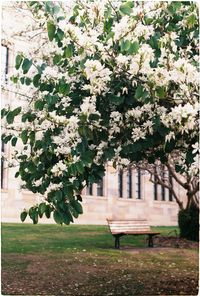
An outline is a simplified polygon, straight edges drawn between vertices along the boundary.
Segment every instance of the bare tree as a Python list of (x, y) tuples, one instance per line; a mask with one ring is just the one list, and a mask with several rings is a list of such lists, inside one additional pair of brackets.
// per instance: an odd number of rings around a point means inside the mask
[(176, 172), (175, 165), (172, 158), (169, 158), (167, 163), (164, 165), (157, 161), (153, 164), (149, 164), (148, 162), (142, 162), (137, 164), (136, 167), (140, 168), (141, 170), (146, 171), (150, 174), (150, 181), (155, 184), (158, 184), (165, 188), (166, 188), (170, 191), (178, 205), (181, 211), (184, 207), (183, 202), (180, 195), (178, 193), (175, 186), (175, 182), (185, 189), (187, 198), (185, 209), (188, 209), (193, 201), (198, 208), (199, 206), (199, 183), (197, 177), (192, 177), (186, 173), (181, 175)]

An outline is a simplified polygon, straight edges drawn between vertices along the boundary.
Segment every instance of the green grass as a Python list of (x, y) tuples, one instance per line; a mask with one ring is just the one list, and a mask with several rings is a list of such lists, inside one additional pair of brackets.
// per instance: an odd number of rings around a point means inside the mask
[[(51, 252), (65, 252), (75, 250), (80, 250), (84, 249), (88, 251), (102, 250), (113, 250), (114, 240), (109, 230), (108, 226), (82, 225), (58, 226), (60, 225), (42, 225), (2, 223), (2, 252), (11, 253), (32, 253), (38, 252), (42, 253)], [(125, 236), (121, 238), (121, 245), (130, 245), (138, 247), (146, 246), (146, 241), (144, 236)], [(166, 235), (170, 232), (174, 235), (175, 234), (174, 230), (178, 230), (177, 227), (153, 227), (152, 229)]]
[[(2, 223), (2, 295), (22, 295), (91, 296), (113, 295), (118, 296), (147, 295), (197, 295), (198, 275), (198, 253), (196, 249), (158, 248), (148, 249), (145, 236), (125, 236), (121, 238), (121, 246), (129, 246), (133, 248), (123, 248), (119, 250), (114, 249), (114, 240), (107, 226), (81, 225), (60, 226), (54, 225), (12, 224)], [(152, 229), (164, 235), (175, 235), (176, 227), (152, 227)]]

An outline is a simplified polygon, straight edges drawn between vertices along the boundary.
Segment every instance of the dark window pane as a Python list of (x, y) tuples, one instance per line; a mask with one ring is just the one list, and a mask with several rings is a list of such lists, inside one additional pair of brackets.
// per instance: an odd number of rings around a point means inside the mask
[(90, 182), (86, 189), (87, 196), (88, 195), (93, 195), (93, 186)]
[(103, 192), (103, 179), (97, 183), (97, 196), (103, 196), (104, 195)]
[[(173, 195), (171, 190), (169, 190), (169, 201), (173, 201)], [(169, 174), (169, 182), (173, 188), (173, 179), (170, 173)]]
[[(154, 182), (156, 183), (153, 184), (154, 188), (154, 200), (158, 200), (158, 187), (156, 181), (157, 183), (156, 175), (154, 175)], [(155, 170), (156, 172), (156, 167)]]
[(137, 169), (136, 180), (136, 197), (137, 199), (141, 199), (141, 170), (139, 169)]
[[(162, 201), (165, 201), (165, 187), (163, 186), (161, 186), (161, 189)], [(161, 171), (161, 177), (163, 182), (165, 182), (165, 168), (163, 167)]]
[(118, 187), (119, 197), (121, 197), (122, 199), (123, 195), (123, 172), (121, 169), (118, 174)]
[(132, 198), (132, 169), (128, 169), (127, 176), (127, 194), (128, 198)]

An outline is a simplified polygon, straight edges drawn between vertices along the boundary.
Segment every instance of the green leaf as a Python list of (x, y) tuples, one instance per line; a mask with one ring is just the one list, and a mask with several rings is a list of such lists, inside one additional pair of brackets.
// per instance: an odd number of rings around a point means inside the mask
[(26, 218), (28, 213), (26, 212), (28, 211), (23, 211), (20, 216), (21, 221), (24, 222)]
[(104, 22), (104, 31), (108, 33), (110, 32), (113, 24), (113, 20), (114, 19), (110, 18)]
[(62, 56), (60, 54), (56, 54), (53, 58), (53, 64), (56, 65), (60, 63), (62, 59)]
[(21, 77), (20, 80), (21, 84), (24, 84), (25, 82), (25, 77)]
[(49, 21), (48, 23), (47, 21), (47, 28), (49, 40), (52, 41), (54, 39), (55, 35), (56, 28), (54, 24), (55, 23), (53, 23)]
[(132, 55), (137, 53), (139, 49), (140, 46), (138, 42), (136, 41), (132, 43), (131, 43), (128, 50), (128, 53)]
[(28, 120), (30, 122), (31, 122), (36, 118), (35, 114), (30, 113), (32, 112), (28, 112), (24, 114), (23, 114), (22, 118), (22, 122), (26, 122)]
[(67, 58), (69, 58), (73, 56), (73, 47), (70, 43), (70, 45), (68, 45), (64, 51), (64, 56)]
[(121, 43), (121, 51), (123, 52), (127, 52), (129, 50), (131, 43), (129, 40), (125, 40), (124, 42), (124, 39)]
[(39, 85), (39, 81), (41, 77), (41, 74), (36, 74), (33, 78), (33, 85), (36, 87), (40, 86)]
[(17, 137), (13, 137), (11, 141), (11, 145), (13, 146), (17, 146), (16, 145), (18, 138)]
[(83, 213), (83, 209), (81, 204), (77, 201), (77, 200), (72, 203), (72, 204), (75, 209), (78, 213), (78, 214), (82, 214)]
[(63, 222), (63, 217), (61, 213), (56, 210), (57, 211), (54, 211), (53, 215), (54, 221), (58, 224), (62, 224)]
[(161, 121), (159, 116), (157, 116), (152, 119), (153, 124), (153, 128), (155, 131), (159, 130), (159, 129), (161, 125)]
[(119, 105), (120, 105), (124, 103), (124, 97), (122, 96), (117, 96), (113, 94), (112, 93), (109, 97), (111, 103), (113, 103), (113, 104), (118, 106)]
[(148, 96), (148, 92), (145, 90), (141, 84), (139, 84), (136, 90), (135, 94), (135, 98), (140, 101), (144, 101)]
[(164, 87), (157, 87), (156, 90), (156, 95), (160, 98), (162, 99), (165, 98), (166, 92)]
[(38, 213), (35, 208), (34, 214), (32, 219), (34, 224), (37, 224), (38, 222)]
[(33, 144), (35, 141), (35, 131), (31, 131), (29, 135), (30, 142), (33, 146)]
[(171, 13), (175, 13), (177, 12), (175, 11), (180, 9), (182, 4), (181, 5), (181, 0), (180, 2), (178, 1), (172, 1), (170, 5), (169, 4), (168, 9)]
[(62, 191), (60, 190), (55, 192), (55, 197), (58, 202), (60, 202), (62, 199)]
[(67, 225), (69, 225), (71, 221), (69, 214), (72, 215), (68, 212), (70, 211), (66, 212), (64, 212), (63, 215), (63, 223)]
[(20, 67), (22, 63), (23, 59), (22, 55), (17, 55), (15, 61), (15, 68), (18, 70)]
[(20, 107), (17, 108), (12, 111), (14, 116), (16, 116), (20, 113), (22, 108)]
[(192, 150), (188, 150), (186, 154), (186, 161), (189, 165), (190, 164), (193, 162), (194, 162), (194, 153), (193, 155)]
[(64, 33), (59, 27), (57, 31), (57, 35), (60, 41), (61, 40), (62, 40), (64, 36)]
[(6, 115), (8, 114), (6, 113), (10, 112), (6, 109), (4, 107), (1, 111), (1, 118), (2, 118)]
[(196, 14), (191, 14), (188, 18), (187, 20), (188, 24), (189, 29), (190, 28), (194, 27), (195, 24), (198, 23), (198, 20), (196, 16), (194, 15)]
[(49, 205), (46, 205), (45, 214), (47, 218), (50, 218), (51, 214), (51, 209)]
[(79, 215), (75, 208), (71, 206), (70, 209), (70, 210), (72, 214), (75, 218), (78, 218)]
[(74, 191), (73, 193), (73, 187), (71, 186), (66, 186), (68, 187), (64, 187), (64, 194), (65, 194), (67, 198), (72, 198), (73, 196)]
[(20, 177), (19, 176), (19, 172), (20, 171), (16, 172), (15, 177), (16, 178)]
[(65, 205), (65, 213), (64, 211), (63, 216), (67, 215), (67, 216), (70, 221), (70, 222), (74, 222), (73, 217), (69, 209), (69, 205)]
[(90, 114), (88, 119), (90, 120), (94, 120), (95, 121), (100, 119), (100, 115), (96, 114)]
[(3, 143), (7, 144), (11, 139), (12, 137), (12, 135), (7, 136), (3, 135), (2, 134), (2, 139)]
[(164, 126), (162, 124), (158, 130), (158, 133), (162, 136), (166, 136), (166, 134), (168, 134), (170, 130), (168, 130), (170, 129)]
[(15, 76), (13, 75), (10, 79), (12, 82), (16, 84), (17, 83), (19, 78), (17, 77), (19, 76)]
[(60, 7), (56, 5), (54, 7), (53, 5), (52, 11), (55, 16), (56, 13), (57, 15), (60, 10)]
[(31, 79), (27, 77), (25, 80), (25, 84), (28, 86), (31, 84), (32, 80)]
[(45, 11), (51, 14), (52, 6), (53, 3), (50, 1), (46, 1), (45, 6)]
[(59, 98), (59, 96), (55, 95), (53, 96), (49, 94), (46, 96), (45, 97), (46, 101), (48, 105), (53, 105), (57, 103)]
[(32, 65), (32, 60), (30, 60), (26, 58), (25, 58), (22, 65), (23, 73), (24, 74), (28, 73), (28, 72)]
[(82, 156), (81, 158), (84, 164), (86, 165), (92, 163), (93, 159), (95, 155), (95, 152), (93, 151), (86, 151)]
[(68, 169), (70, 174), (73, 174), (71, 175), (75, 176), (77, 172), (77, 170), (76, 166), (73, 162), (69, 167)]
[(8, 124), (12, 124), (14, 120), (14, 116), (15, 117), (12, 111), (10, 111), (7, 113), (6, 120)]
[(175, 165), (175, 169), (177, 173), (181, 173), (183, 169), (181, 165)]
[(131, 14), (133, 6), (134, 6), (134, 3), (131, 1), (129, 1), (125, 3), (120, 6), (119, 10), (120, 10), (122, 14), (129, 15)]
[(82, 162), (77, 162), (76, 164), (76, 168), (79, 173), (82, 174), (84, 172), (84, 168)]
[(39, 204), (38, 210), (40, 217), (45, 213), (46, 209), (46, 204), (44, 203), (40, 203), (40, 206)]
[(70, 85), (63, 81), (61, 81), (59, 85), (59, 93), (64, 95), (68, 95), (70, 90)]
[(176, 145), (176, 141), (173, 139), (169, 140), (171, 141), (167, 141), (164, 147), (164, 151), (167, 153), (168, 153), (174, 150), (174, 149)]
[(23, 144), (26, 144), (28, 140), (28, 130), (23, 130), (21, 134), (21, 137)]
[(45, 103), (45, 102), (41, 100), (37, 100), (34, 105), (35, 107), (35, 109), (37, 109), (41, 111), (43, 110)]

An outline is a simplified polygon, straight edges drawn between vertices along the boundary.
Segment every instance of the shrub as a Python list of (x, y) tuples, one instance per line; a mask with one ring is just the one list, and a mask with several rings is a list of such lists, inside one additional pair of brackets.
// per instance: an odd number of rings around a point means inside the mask
[(178, 220), (180, 231), (180, 237), (195, 241), (199, 241), (199, 210), (195, 204), (193, 202), (190, 207), (188, 209), (184, 209), (180, 211), (179, 210)]

